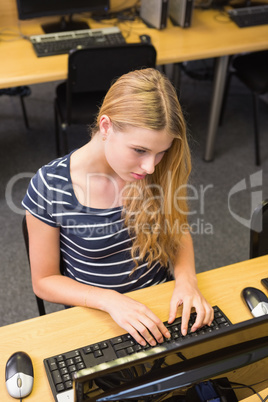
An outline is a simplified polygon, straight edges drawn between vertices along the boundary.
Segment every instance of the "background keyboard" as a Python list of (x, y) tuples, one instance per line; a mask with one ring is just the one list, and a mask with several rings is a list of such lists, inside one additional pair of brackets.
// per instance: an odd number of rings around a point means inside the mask
[(105, 27), (107, 28), (95, 29), (91, 29), (72, 31), (58, 33), (39, 35), (31, 36), (29, 38), (38, 57), (57, 55), (68, 53), (72, 50), (81, 47), (93, 47), (106, 46), (127, 43), (118, 27)]
[[(124, 335), (106, 340), (48, 358), (44, 360), (45, 368), (52, 391), (56, 401), (61, 401), (70, 400), (67, 398), (73, 398), (73, 389), (72, 374), (82, 369), (92, 367), (98, 364), (114, 360), (118, 358), (130, 355), (134, 353), (154, 348), (148, 344), (144, 347), (137, 343), (129, 333)], [(187, 342), (187, 345), (196, 342), (197, 338), (201, 337), (205, 334), (218, 331), (223, 327), (231, 325), (231, 323), (218, 306), (214, 306), (214, 321), (210, 327), (205, 326), (195, 332), (191, 332), (191, 328), (196, 318), (196, 312), (192, 313), (189, 322), (188, 332), (186, 336), (182, 336), (180, 329), (181, 327), (181, 317), (177, 318), (172, 324), (164, 323), (169, 330), (172, 337), (160, 345), (168, 348), (175, 343), (180, 342)]]
[(239, 27), (243, 27), (256, 26), (261, 25), (268, 24), (268, 5), (263, 5), (265, 6), (257, 6), (238, 8), (230, 10), (228, 10), (228, 13), (230, 17)]

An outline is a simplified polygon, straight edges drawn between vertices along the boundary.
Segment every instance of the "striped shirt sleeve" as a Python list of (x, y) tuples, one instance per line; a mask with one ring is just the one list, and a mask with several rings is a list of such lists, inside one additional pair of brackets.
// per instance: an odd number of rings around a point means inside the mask
[(29, 185), (25, 196), (22, 202), (23, 207), (30, 213), (34, 216), (50, 226), (57, 227), (58, 225), (53, 215), (53, 192), (48, 183), (46, 179), (45, 168), (43, 167), (38, 170), (38, 171), (31, 180)]

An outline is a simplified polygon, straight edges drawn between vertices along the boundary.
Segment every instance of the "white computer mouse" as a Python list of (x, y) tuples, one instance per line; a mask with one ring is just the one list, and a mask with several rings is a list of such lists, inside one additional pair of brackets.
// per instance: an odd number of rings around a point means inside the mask
[(258, 317), (263, 315), (268, 314), (268, 299), (266, 295), (260, 290), (256, 288), (252, 287), (248, 287), (242, 290), (242, 296), (251, 312), (254, 317)]
[(6, 364), (6, 384), (7, 390), (11, 397), (20, 399), (25, 397), (31, 393), (33, 386), (34, 375), (33, 371), (33, 367), (31, 359), (27, 353), (19, 351), (13, 354), (8, 360)]

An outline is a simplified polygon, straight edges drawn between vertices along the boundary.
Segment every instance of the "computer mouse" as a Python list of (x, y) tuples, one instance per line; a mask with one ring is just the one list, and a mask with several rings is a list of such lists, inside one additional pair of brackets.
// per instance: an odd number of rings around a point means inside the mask
[(151, 44), (151, 38), (150, 36), (146, 34), (143, 34), (139, 36), (141, 42), (144, 43)]
[(6, 364), (6, 369), (5, 373), (6, 379), (6, 384), (7, 390), (11, 397), (16, 398), (23, 398), (30, 394), (32, 390), (34, 377), (32, 361), (28, 354), (24, 352), (20, 351), (10, 356)]
[(242, 292), (242, 296), (251, 312), (254, 317), (258, 317), (263, 315), (268, 314), (268, 299), (266, 295), (260, 290), (256, 288), (252, 287), (246, 287), (248, 288), (244, 288)]

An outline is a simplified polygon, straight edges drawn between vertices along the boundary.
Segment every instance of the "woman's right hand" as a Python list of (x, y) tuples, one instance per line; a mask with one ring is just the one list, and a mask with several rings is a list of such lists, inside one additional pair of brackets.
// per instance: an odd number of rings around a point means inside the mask
[(105, 309), (117, 324), (127, 331), (138, 343), (144, 346), (148, 343), (153, 346), (164, 341), (164, 338), (170, 338), (170, 333), (163, 323), (150, 309), (143, 304), (134, 300), (127, 296), (114, 291), (110, 292)]

